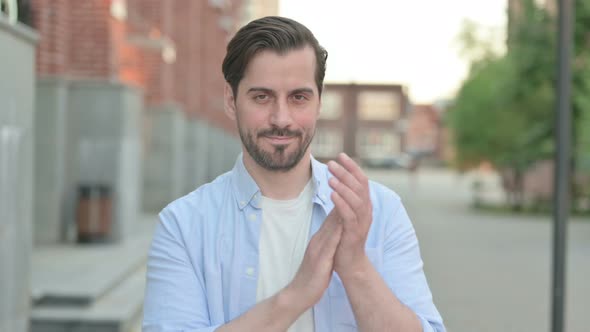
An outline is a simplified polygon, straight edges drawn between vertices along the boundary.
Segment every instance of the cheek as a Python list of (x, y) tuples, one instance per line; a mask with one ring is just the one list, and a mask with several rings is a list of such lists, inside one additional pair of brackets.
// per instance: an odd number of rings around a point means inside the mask
[(306, 115), (297, 119), (297, 122), (300, 127), (305, 128), (311, 128), (315, 127), (316, 123), (316, 119), (315, 115)]
[(249, 129), (255, 129), (265, 127), (267, 127), (267, 120), (263, 112), (258, 112), (254, 111), (244, 108), (243, 108), (238, 111), (238, 116), (241, 127)]

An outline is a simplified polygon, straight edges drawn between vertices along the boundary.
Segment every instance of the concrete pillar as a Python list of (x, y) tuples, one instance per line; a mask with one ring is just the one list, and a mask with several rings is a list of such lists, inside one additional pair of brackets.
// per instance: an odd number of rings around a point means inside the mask
[(225, 167), (228, 171), (232, 169), (236, 161), (237, 157), (241, 151), (241, 142), (239, 138), (231, 134), (226, 133), (226, 142)]
[(28, 331), (28, 324), (30, 308), (30, 269), (32, 245), (32, 227), (33, 195), (33, 165), (34, 125), (33, 121), (35, 90), (35, 44), (38, 36), (30, 29), (18, 23), (10, 25), (4, 16), (0, 14), (0, 47), (1, 51), (0, 72), (0, 271), (0, 331), (8, 331), (23, 332)]
[(144, 177), (143, 206), (144, 211), (158, 212), (173, 200), (185, 194), (184, 176), (185, 172), (185, 133), (186, 119), (180, 107), (174, 104), (159, 105), (149, 107), (147, 112), (150, 136), (144, 163)]
[(198, 119), (192, 119), (187, 122), (186, 138), (185, 181), (185, 186), (184, 191), (187, 193), (191, 192), (201, 185), (206, 183), (209, 181), (208, 174), (208, 156), (209, 150), (208, 125), (205, 121)]
[(187, 193), (192, 191), (202, 184), (212, 181), (218, 176), (232, 169), (238, 155), (241, 151), (241, 142), (238, 138), (216, 127), (210, 125), (208, 122), (200, 120), (192, 120), (187, 124), (186, 167), (186, 186), (185, 190)]
[(89, 81), (77, 80), (70, 82), (68, 112), (68, 139), (65, 147), (69, 152), (66, 161), (65, 181), (68, 194), (66, 207), (67, 217), (71, 224), (75, 224), (75, 213), (78, 203), (79, 187), (83, 185), (103, 185), (109, 187), (113, 204), (111, 240), (120, 240), (132, 231), (133, 225), (139, 218), (142, 167), (140, 161), (141, 157), (140, 130), (142, 103), (142, 95), (140, 91), (124, 84), (100, 80)]
[(208, 168), (209, 172), (208, 173), (209, 181), (211, 181), (220, 175), (227, 171), (225, 163), (226, 146), (225, 141), (225, 133), (220, 129), (216, 127), (212, 126), (209, 129), (209, 141), (210, 147), (208, 160), (209, 164)]
[(64, 79), (56, 78), (38, 79), (36, 93), (35, 130), (35, 178), (34, 241), (35, 245), (41, 245), (54, 244), (65, 240), (64, 210), (66, 199), (65, 172), (67, 129), (68, 82)]

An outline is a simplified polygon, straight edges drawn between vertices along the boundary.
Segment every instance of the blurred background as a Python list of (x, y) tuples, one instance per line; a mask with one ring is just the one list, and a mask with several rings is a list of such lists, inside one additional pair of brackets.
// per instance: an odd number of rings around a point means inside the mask
[[(548, 331), (551, 319), (551, 274), (555, 85), (557, 69), (557, 6), (555, 0), (424, 1), (193, 0), (0, 0), (0, 331), (140, 331), (146, 257), (158, 211), (177, 198), (231, 169), (241, 148), (234, 125), (223, 115), (221, 65), (227, 42), (239, 27), (260, 16), (285, 15), (306, 24), (330, 53), (320, 118), (312, 149), (315, 158), (326, 161), (344, 151), (359, 161), (371, 178), (385, 184), (400, 194), (415, 225), (433, 297), (450, 331)], [(567, 250), (565, 331), (587, 332), (590, 325), (590, 26), (590, 0), (575, 0), (572, 97), (571, 215)]]

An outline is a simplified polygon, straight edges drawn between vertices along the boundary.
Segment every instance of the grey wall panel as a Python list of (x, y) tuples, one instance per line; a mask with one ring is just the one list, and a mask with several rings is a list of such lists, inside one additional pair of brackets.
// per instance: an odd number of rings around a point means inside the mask
[(185, 132), (186, 120), (181, 109), (176, 104), (167, 104), (148, 108), (147, 115), (150, 119), (150, 135), (144, 161), (143, 192), (142, 206), (144, 211), (158, 212), (173, 200), (185, 194), (186, 154), (185, 145), (186, 141)]
[(82, 185), (104, 185), (110, 187), (113, 204), (111, 239), (116, 240), (124, 237), (138, 217), (141, 173), (140, 160), (141, 152), (139, 124), (141, 120), (142, 96), (139, 91), (123, 84), (106, 81), (87, 81), (78, 80), (70, 82), (68, 112), (68, 139), (66, 143), (68, 154), (66, 158), (66, 183), (68, 199), (66, 210), (70, 224), (75, 224), (75, 213), (78, 202), (78, 188)]
[(35, 88), (34, 60), (36, 36), (33, 31), (22, 25), (9, 25), (1, 14), (0, 17), (0, 47), (1, 51), (0, 72), (0, 270), (0, 331), (9, 331), (24, 332), (28, 330), (30, 282), (30, 268), (32, 244), (33, 190), (33, 167), (34, 125), (33, 121)]
[(57, 243), (64, 239), (63, 210), (66, 196), (65, 181), (65, 168), (66, 148), (68, 83), (65, 79), (38, 79), (36, 93), (35, 126), (35, 178), (34, 241), (35, 245), (41, 245)]

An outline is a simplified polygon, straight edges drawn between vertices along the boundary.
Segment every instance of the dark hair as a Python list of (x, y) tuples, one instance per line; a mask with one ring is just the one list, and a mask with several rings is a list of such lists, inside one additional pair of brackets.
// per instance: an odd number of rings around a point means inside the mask
[(268, 49), (275, 51), (279, 54), (283, 54), (291, 50), (302, 48), (309, 45), (314, 49), (316, 60), (316, 66), (315, 79), (319, 94), (321, 95), (325, 73), (327, 56), (327, 51), (320, 45), (315, 37), (309, 29), (300, 23), (288, 18), (275, 16), (269, 16), (252, 21), (240, 29), (227, 45), (227, 52), (222, 65), (222, 71), (226, 80), (230, 85), (235, 96), (237, 96), (238, 86), (243, 77), (247, 66), (253, 57), (260, 51)]

